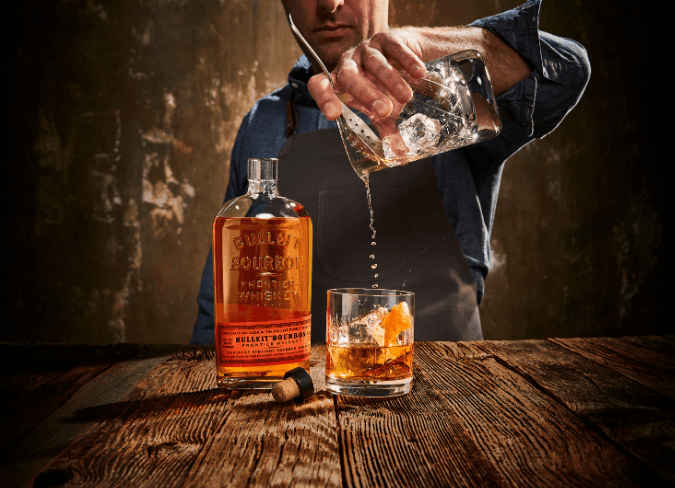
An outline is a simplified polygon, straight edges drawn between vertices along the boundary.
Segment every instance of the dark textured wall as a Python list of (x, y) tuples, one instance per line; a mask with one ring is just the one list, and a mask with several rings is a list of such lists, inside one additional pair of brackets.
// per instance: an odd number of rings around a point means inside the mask
[[(290, 36), (279, 0), (236, 0), (187, 2), (179, 0), (67, 1), (40, 2), (31, 0), (13, 6), (5, 19), (3, 77), (10, 84), (3, 110), (12, 177), (6, 178), (12, 213), (9, 236), (11, 280), (0, 341), (109, 343), (114, 342), (188, 342), (196, 312), (195, 299), (202, 268), (210, 243), (210, 225), (223, 197), (227, 181), (229, 155), (240, 120), (256, 99), (281, 85), (300, 52)], [(665, 179), (646, 134), (653, 121), (641, 78), (655, 67), (641, 50), (647, 32), (639, 8), (625, 11), (611, 3), (544, 0), (541, 28), (582, 42), (588, 49), (594, 73), (584, 99), (553, 134), (526, 147), (506, 164), (493, 236), (494, 262), (482, 310), (485, 338), (519, 338), (666, 333), (664, 286), (669, 259), (665, 239)], [(516, 6), (518, 2), (499, 0), (461, 1), (391, 0), (392, 24), (457, 25)]]

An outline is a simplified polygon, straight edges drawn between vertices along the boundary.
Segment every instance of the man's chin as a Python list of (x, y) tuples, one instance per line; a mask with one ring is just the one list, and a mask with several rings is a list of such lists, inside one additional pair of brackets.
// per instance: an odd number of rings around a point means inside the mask
[(331, 71), (335, 68), (343, 53), (352, 47), (349, 43), (339, 42), (323, 42), (318, 45), (318, 49), (315, 49), (321, 60), (325, 64), (329, 71)]

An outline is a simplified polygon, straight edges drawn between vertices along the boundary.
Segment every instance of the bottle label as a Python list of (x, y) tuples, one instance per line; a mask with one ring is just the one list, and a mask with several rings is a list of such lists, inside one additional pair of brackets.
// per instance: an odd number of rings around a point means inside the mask
[[(268, 307), (277, 307), (296, 310), (304, 308), (307, 297), (303, 287), (309, 280), (309, 268), (307, 264), (308, 248), (307, 242), (309, 238), (306, 226), (301, 226), (297, 219), (279, 222), (261, 222), (250, 218), (251, 222), (222, 227), (222, 236), (219, 240), (222, 251), (222, 288), (228, 296), (226, 302)], [(264, 224), (268, 227), (261, 229)]]
[(258, 322), (241, 322), (222, 324), (216, 324), (216, 346), (219, 350), (219, 365), (229, 367), (248, 367), (300, 362), (309, 360), (311, 353), (311, 313), (305, 317), (297, 320), (282, 320)]

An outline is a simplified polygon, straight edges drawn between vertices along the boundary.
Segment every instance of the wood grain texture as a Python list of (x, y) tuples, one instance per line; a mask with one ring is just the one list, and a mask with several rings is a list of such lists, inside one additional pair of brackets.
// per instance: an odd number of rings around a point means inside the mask
[(550, 339), (554, 342), (580, 355), (619, 372), (627, 377), (674, 399), (675, 395), (675, 356), (669, 356), (646, 347), (642, 347), (635, 342), (616, 338), (602, 338), (592, 339), (574, 338), (576, 339)]
[(3, 353), (0, 357), (0, 456), (4, 455), (17, 440), (21, 438), (41, 420), (53, 412), (73, 391), (68, 387), (77, 381), (77, 375), (70, 374), (70, 381), (64, 381), (63, 368), (57, 370), (48, 363), (73, 357), (74, 365), (83, 359), (74, 349), (63, 355), (64, 345), (41, 345), (24, 347), (7, 344), (2, 347)]
[(502, 365), (490, 354), (471, 343), (419, 343), (415, 345), (413, 391), (407, 396), (386, 400), (338, 397), (338, 413), (346, 484), (351, 487), (388, 486), (649, 486), (655, 473), (627, 455), (587, 426), (572, 412), (535, 387), (521, 375)]
[[(591, 426), (596, 428), (627, 451), (655, 470), (669, 482), (675, 485), (675, 401), (609, 367), (600, 365), (596, 362), (559, 345), (559, 341), (532, 340), (528, 341), (491, 341), (480, 343), (479, 347), (493, 355), (575, 413)], [(614, 339), (587, 339), (585, 343), (594, 345), (594, 351), (603, 350), (600, 342), (614, 343)], [(623, 354), (630, 355), (630, 342), (622, 342)], [(643, 349), (642, 345), (632, 347)]]
[(29, 391), (9, 402), (9, 406), (20, 404), (20, 408), (3, 425), (3, 439), (10, 438), (14, 440), (13, 444), (7, 446), (0, 462), (0, 480), (8, 486), (20, 486), (52, 461), (60, 452), (94, 425), (91, 419), (79, 418), (74, 414), (84, 408), (91, 408), (119, 400), (130, 391), (137, 382), (164, 360), (168, 350), (174, 350), (179, 346), (142, 346), (120, 345), (103, 347), (91, 346), (62, 346), (43, 356), (37, 361), (30, 360), (25, 373), (18, 375), (24, 385), (30, 385)]
[(629, 337), (618, 339), (569, 339), (456, 343), (418, 343), (415, 347), (413, 392), (391, 400), (333, 396), (325, 391), (325, 347), (321, 344), (313, 345), (311, 374), (316, 394), (302, 403), (275, 404), (268, 391), (229, 391), (216, 388), (214, 348), (191, 346), (18, 346), (0, 345), (1, 430), (0, 486), (43, 488), (49, 486), (342, 486), (349, 487), (386, 486), (658, 486), (675, 484), (674, 404), (669, 376), (675, 366), (673, 337)]
[(99, 347), (72, 345), (37, 345), (25, 346), (3, 344), (0, 364), (0, 454), (4, 453), (19, 439), (23, 437), (33, 428), (67, 401), (78, 389), (117, 362), (136, 356), (139, 352), (136, 347), (126, 345)]
[(675, 358), (675, 336), (671, 335), (672, 336), (626, 336), (621, 338), (622, 341), (629, 343), (638, 345), (654, 351), (671, 358)]
[[(191, 347), (182, 349), (149, 374), (121, 401), (80, 410), (74, 416), (96, 423), (94, 427), (66, 450), (41, 474), (58, 473), (68, 477), (68, 485), (125, 486), (280, 486), (304, 485), (339, 486), (341, 479), (333, 399), (326, 393), (320, 393), (302, 403), (275, 404), (269, 392), (226, 391), (216, 388), (214, 348)], [(313, 349), (315, 362), (320, 362), (324, 352), (323, 346)]]

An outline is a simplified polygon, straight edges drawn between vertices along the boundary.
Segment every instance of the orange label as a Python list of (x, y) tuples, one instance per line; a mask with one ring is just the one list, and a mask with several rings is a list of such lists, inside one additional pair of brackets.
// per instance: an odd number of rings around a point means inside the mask
[(216, 338), (220, 356), (219, 365), (229, 367), (237, 367), (260, 366), (298, 362), (308, 360), (311, 354), (311, 314), (302, 319), (293, 321), (284, 320), (257, 322), (242, 322), (222, 324), (217, 324)]

